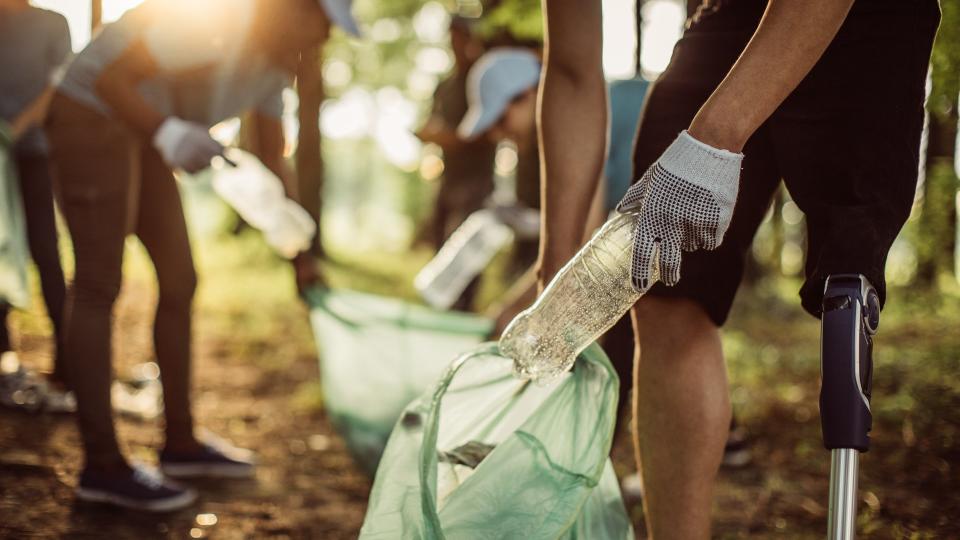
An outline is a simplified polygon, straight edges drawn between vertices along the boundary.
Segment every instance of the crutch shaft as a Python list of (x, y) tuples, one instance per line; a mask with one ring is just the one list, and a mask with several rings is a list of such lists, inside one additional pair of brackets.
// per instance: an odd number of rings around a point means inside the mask
[(852, 449), (836, 449), (831, 451), (831, 465), (828, 522), (828, 540), (851, 540), (855, 537), (857, 508), (858, 469), (859, 465), (859, 451)]

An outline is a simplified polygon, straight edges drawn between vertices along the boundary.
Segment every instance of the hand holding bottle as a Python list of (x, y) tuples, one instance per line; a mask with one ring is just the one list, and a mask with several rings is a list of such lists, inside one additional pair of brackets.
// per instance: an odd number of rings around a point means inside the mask
[(697, 140), (684, 131), (630, 189), (619, 204), (617, 210), (622, 213), (635, 213), (638, 217), (635, 229), (631, 272), (634, 289), (644, 294), (655, 282), (653, 265), (658, 264), (657, 272), (666, 285), (675, 285), (680, 279), (681, 253), (702, 249), (711, 250), (719, 246), (730, 223), (737, 196), (742, 155), (715, 148)]

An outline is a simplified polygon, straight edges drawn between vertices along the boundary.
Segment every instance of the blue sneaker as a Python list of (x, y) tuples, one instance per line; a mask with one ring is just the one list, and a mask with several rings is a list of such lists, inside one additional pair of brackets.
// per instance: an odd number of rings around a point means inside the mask
[(183, 488), (165, 479), (158, 471), (135, 465), (127, 472), (102, 472), (86, 469), (82, 472), (76, 492), (77, 499), (83, 501), (109, 504), (125, 508), (154, 512), (170, 512), (184, 508), (194, 503), (197, 497), (193, 490)]
[(201, 443), (201, 448), (198, 452), (184, 453), (171, 452), (165, 449), (160, 455), (159, 459), (161, 468), (165, 475), (175, 478), (249, 478), (254, 476), (255, 470), (254, 457), (251, 451), (235, 447), (228, 442), (208, 434)]

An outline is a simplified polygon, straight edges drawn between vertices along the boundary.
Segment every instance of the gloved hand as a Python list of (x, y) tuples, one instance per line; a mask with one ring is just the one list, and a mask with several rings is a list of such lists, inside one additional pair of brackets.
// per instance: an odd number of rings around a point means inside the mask
[(209, 166), (212, 158), (223, 153), (224, 147), (211, 137), (206, 127), (171, 116), (166, 119), (157, 130), (153, 138), (153, 145), (159, 152), (166, 163), (172, 168), (179, 168), (189, 173), (195, 173)]
[(635, 231), (631, 273), (633, 285), (638, 292), (645, 293), (652, 285), (653, 265), (658, 265), (660, 279), (669, 287), (680, 281), (681, 251), (712, 250), (719, 246), (730, 223), (737, 196), (742, 155), (714, 148), (695, 139), (684, 130), (661, 156), (629, 190), (616, 208), (620, 213), (637, 213), (638, 219)]

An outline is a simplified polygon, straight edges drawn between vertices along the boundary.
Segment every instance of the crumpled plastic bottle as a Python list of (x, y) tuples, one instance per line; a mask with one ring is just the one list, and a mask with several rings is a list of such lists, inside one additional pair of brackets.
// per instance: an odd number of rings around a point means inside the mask
[(252, 154), (236, 148), (229, 148), (224, 151), (227, 159), (215, 158), (212, 165), (214, 190), (223, 199), (249, 224), (263, 232), (267, 243), (282, 256), (290, 258), (309, 248), (316, 231), (316, 224), (307, 211), (294, 201), (286, 197), (282, 181)]
[[(514, 360), (515, 370), (519, 376), (544, 383), (566, 372), (571, 368), (578, 354), (614, 325), (641, 296), (632, 286), (630, 274), (634, 232), (637, 219), (637, 214), (627, 213), (617, 215), (608, 221), (574, 257), (558, 273), (532, 306), (515, 317), (504, 331), (499, 344), (501, 353)], [(655, 272), (653, 279), (660, 279)]]

